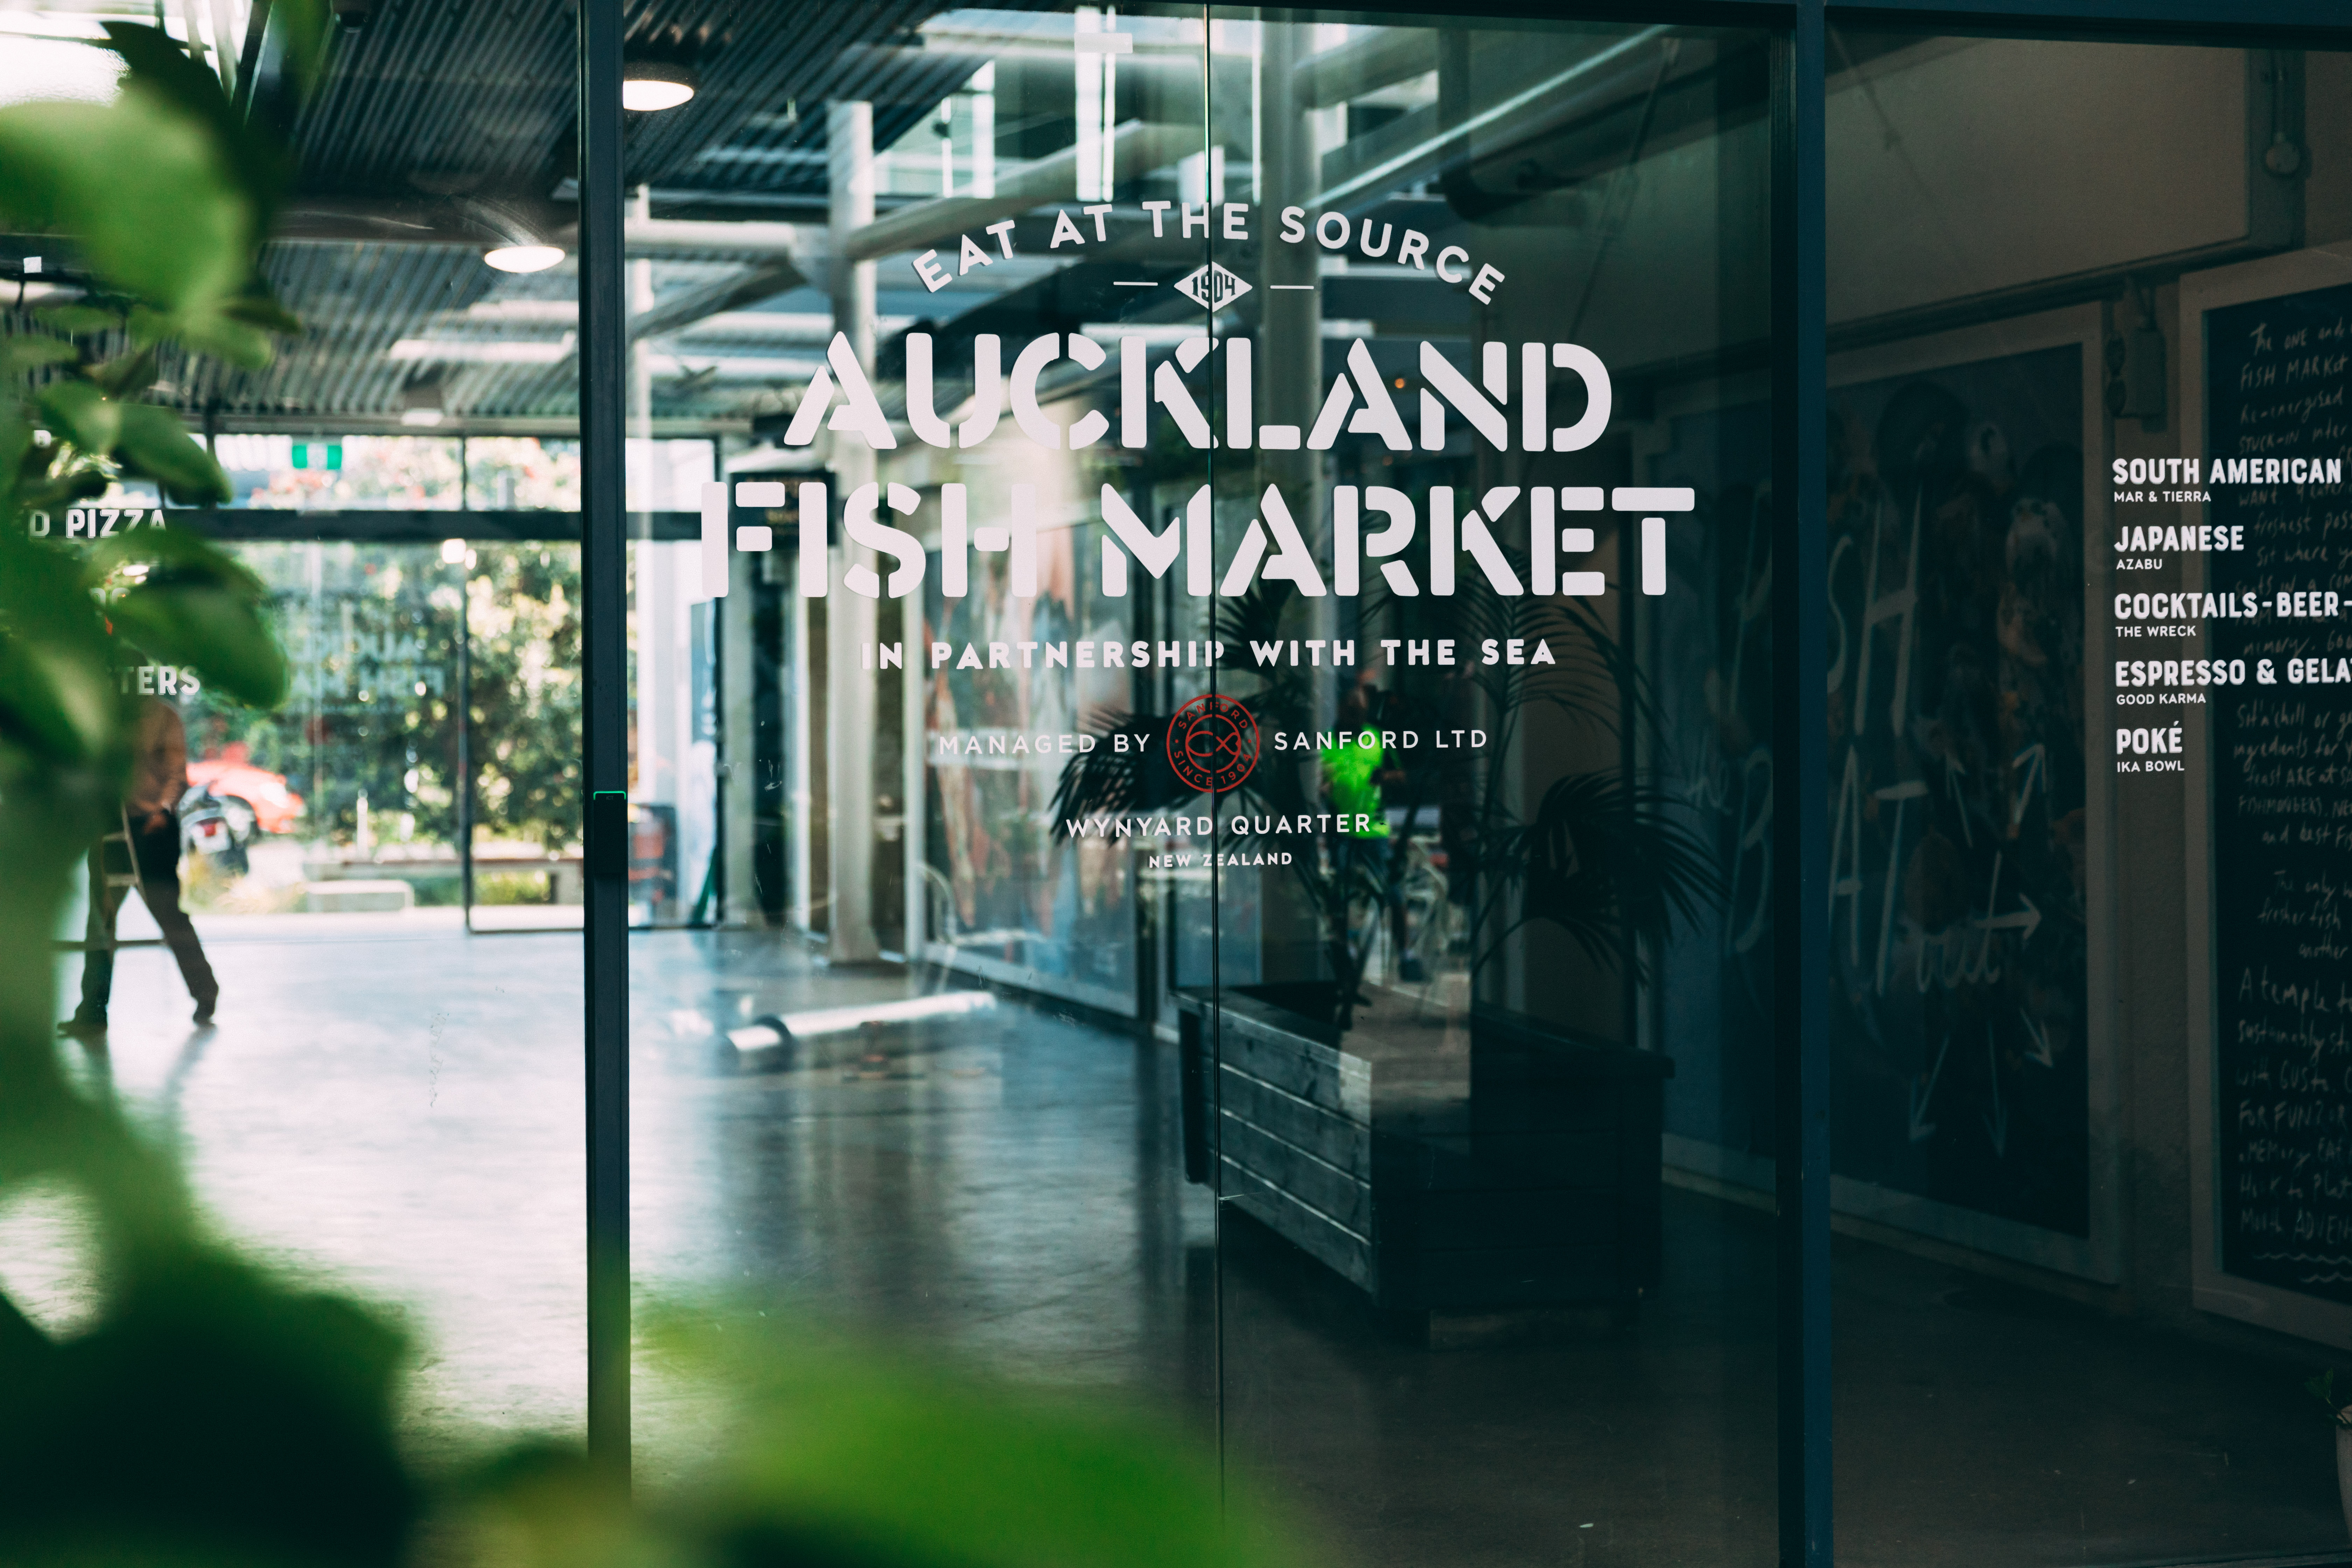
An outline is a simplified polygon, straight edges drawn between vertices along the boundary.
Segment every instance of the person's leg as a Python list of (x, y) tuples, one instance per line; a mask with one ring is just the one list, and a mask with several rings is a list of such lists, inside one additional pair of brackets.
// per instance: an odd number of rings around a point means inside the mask
[(217, 1001), (218, 987), (192, 922), (181, 907), (178, 866), (180, 843), (178, 824), (174, 820), (160, 829), (141, 828), (136, 835), (140, 877), (140, 890), (177, 963), (192, 998), (195, 1001), (195, 1022), (209, 1021)]
[(87, 1035), (105, 1032), (114, 959), (114, 941), (121, 891), (107, 885), (108, 864), (107, 847), (102, 841), (92, 846), (89, 857), (89, 889), (84, 937), (80, 1002), (68, 1029)]

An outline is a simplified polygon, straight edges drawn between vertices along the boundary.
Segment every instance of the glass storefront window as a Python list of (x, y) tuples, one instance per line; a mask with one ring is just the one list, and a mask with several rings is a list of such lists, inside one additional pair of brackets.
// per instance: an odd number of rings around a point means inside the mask
[[(26, 472), (89, 442), (89, 366), (137, 369), (227, 479), (211, 501), (125, 457), (19, 521), (71, 551), (142, 527), (207, 538), (259, 582), (292, 689), (257, 711), (179, 664), (129, 659), (114, 679), (187, 753), (121, 912), (104, 857), (56, 935), (71, 1081), (177, 1140), (207, 1213), (269, 1258), (395, 1302), (424, 1346), (405, 1430), (431, 1456), (489, 1429), (583, 1431), (659, 1482), (725, 1445), (714, 1411), (628, 1316), (837, 1323), (1094, 1405), (1159, 1409), (1349, 1563), (2332, 1562), (2352, 1515), (2352, 1318), (2340, 926), (2346, 390), (2352, 382), (2352, 31), (2286, 0), (2040, 24), (1967, 0), (1927, 27), (1810, 0), (1641, 15), (846, 4), (490, 12), (429, 0), (339, 0), (320, 87), (296, 112), (268, 6), (0, 11), (0, 105), (126, 91), (102, 23), (151, 24), (297, 150), (244, 310), (276, 322), (268, 363), (166, 342), (45, 219), (0, 237), (0, 351), (32, 398)], [(583, 102), (615, 65), (657, 95)]]
[(320, 437), (226, 435), (215, 439), (215, 456), (230, 477), (234, 506), (310, 510), (362, 508), (403, 510), (458, 509), (464, 479), (462, 443), (449, 438), (345, 436)]
[[(1772, 1263), (1750, 1166), (1769, 1161), (1770, 1079), (1751, 1055), (1770, 981), (1738, 949), (1725, 890), (1740, 872), (1739, 734), (1769, 731), (1772, 647), (1740, 614), (1755, 595), (1751, 531), (1770, 402), (1759, 376), (1725, 370), (1769, 352), (1766, 292), (1736, 261), (1763, 244), (1769, 185), (1764, 37), (1738, 32), (1492, 22), (1346, 24), (1219, 11), (1210, 29), (1209, 199), (1220, 215), (1204, 257), (1234, 301), (1203, 323), (1219, 341), (1217, 446), (1202, 457), (1221, 548), (1267, 562), (1248, 591), (1171, 603), (1228, 645), (1209, 686), (1247, 706), (1263, 733), (1252, 778), (1213, 804), (1222, 964), (1176, 973), (1182, 1006), (1213, 1057), (1227, 1440), (1311, 1504), (1357, 1559), (1529, 1561), (1587, 1551), (1717, 1562), (1769, 1557), (1772, 1398), (1729, 1370), (1769, 1334)], [(1684, 1369), (1676, 1397), (1650, 1381), (1666, 1362)]]
[(581, 501), (578, 443), (531, 437), (472, 437), (465, 444), (467, 510), (499, 511), (513, 510), (577, 511)]
[(2331, 694), (2291, 683), (2305, 669), (2334, 673), (2318, 589), (2333, 582), (2334, 552), (2319, 542), (2340, 502), (2342, 355), (2347, 56), (2315, 50), (1876, 33), (1833, 30), (1828, 92), (1832, 922), (1840, 1552), (1856, 1563), (1937, 1552), (2023, 1563), (2185, 1561), (2341, 1550), (2345, 1522), (2325, 1415), (2303, 1385), (2347, 1341), (2334, 1274), (2335, 1047), (2297, 1000), (2326, 971), (2332, 847), (2306, 814), (2333, 811)]
[[(401, 1423), (423, 1453), (452, 1453), (487, 1429), (582, 1429), (584, 1304), (578, 1135), (580, 767), (576, 376), (542, 353), (553, 336), (515, 305), (576, 289), (575, 269), (516, 278), (484, 259), (501, 237), (480, 204), (497, 173), (484, 106), (568, 101), (569, 52), (508, 47), (540, 36), (542, 20), (451, 11), (436, 25), (451, 56), (418, 55), (415, 17), (345, 13), (298, 136), (299, 167), (259, 249), (257, 286), (284, 309), (267, 363), (242, 363), (169, 340), (121, 397), (174, 409), (228, 479), (215, 504), (125, 476), (98, 497), (24, 518), (28, 531), (71, 548), (145, 528), (208, 537), (261, 584), (264, 616), (291, 670), (288, 700), (270, 711), (243, 706), (187, 666), (136, 660), (117, 672), (159, 734), (185, 735), (184, 776), (168, 743), (152, 759), (169, 798), (135, 822), (137, 891), (92, 883), (116, 917), (66, 911), (58, 958), (68, 1068), (183, 1151), (207, 1220), (278, 1268), (390, 1305), (420, 1348)], [(193, 50), (240, 114), (289, 112), (287, 13), (241, 5), (153, 14), (109, 6), (17, 7), (0, 20), (8, 102), (86, 78), (88, 103), (125, 91), (100, 24), (153, 25)], [(94, 363), (137, 366), (124, 310), (81, 248), (51, 233), (0, 238), (9, 372), (55, 390)], [(570, 905), (571, 933), (469, 938), (467, 901)], [(404, 125), (449, 141), (446, 156), (386, 165), (374, 101), (404, 93)], [(12, 356), (44, 341), (72, 345), (47, 362)]]
[[(942, 12), (862, 43), (822, 116), (778, 87), (667, 121), (628, 223), (632, 308), (707, 357), (699, 367), (634, 338), (632, 420), (677, 430), (732, 384), (751, 436), (716, 431), (722, 479), (676, 492), (701, 529), (673, 562), (634, 547), (637, 836), (665, 836), (682, 733), (708, 735), (717, 803), (709, 933), (653, 931), (634, 945), (635, 1278), (649, 1294), (740, 1293), (889, 1325), (1022, 1374), (1186, 1401), (1265, 1481), (1303, 1498), (1346, 1549), (1444, 1555), (1464, 1488), (1549, 1498), (1486, 1518), (1474, 1551), (1517, 1559), (1609, 1541), (1747, 1558), (1769, 1540), (1771, 1399), (1729, 1376), (1741, 1347), (1769, 1342), (1770, 1229), (1757, 1209), (1771, 1096), (1752, 1020), (1769, 1010), (1752, 851), (1773, 668), (1757, 613), (1769, 407), (1764, 279), (1738, 259), (1762, 244), (1770, 180), (1763, 36), (1480, 23), (1298, 23), (1253, 12)], [(1661, 1510), (1641, 1479), (1693, 1443), (1718, 1455), (1706, 1486)], [(1658, 1409), (1644, 1356), (1691, 1364), (1687, 1403)], [(648, 1396), (661, 1456), (695, 1442), (667, 1393)], [(826, 219), (788, 231), (746, 211), (755, 196)], [(1472, 1475), (1453, 1447), (1470, 1432), (1509, 1434)], [(654, 481), (642, 441), (630, 448), (631, 507)]]

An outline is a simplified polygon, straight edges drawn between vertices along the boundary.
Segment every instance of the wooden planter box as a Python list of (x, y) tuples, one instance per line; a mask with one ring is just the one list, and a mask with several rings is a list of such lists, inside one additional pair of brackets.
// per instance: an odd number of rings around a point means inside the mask
[[(1664, 1055), (1581, 1041), (1526, 1016), (1482, 1007), (1471, 1018), (1465, 1062), (1457, 1038), (1450, 1059), (1430, 1037), (1362, 1026), (1346, 1036), (1280, 1003), (1315, 999), (1277, 987), (1227, 988), (1221, 1009), (1207, 994), (1180, 994), (1184, 1145), (1188, 1178), (1217, 1184), (1221, 1195), (1360, 1287), (1383, 1310), (1453, 1315), (1600, 1307), (1622, 1318), (1659, 1279), (1662, 1083), (1675, 1069)], [(1222, 1059), (1213, 1038), (1222, 1014)]]

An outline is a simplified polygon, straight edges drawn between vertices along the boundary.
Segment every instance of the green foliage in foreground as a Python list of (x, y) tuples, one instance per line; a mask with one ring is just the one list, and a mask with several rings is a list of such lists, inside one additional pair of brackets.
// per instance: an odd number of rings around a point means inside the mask
[(575, 1453), (520, 1447), (487, 1469), (476, 1525), (535, 1568), (604, 1563), (788, 1564), (826, 1568), (1051, 1568), (1118, 1564), (1122, 1568), (1268, 1568), (1302, 1560), (1262, 1513), (1231, 1502), (1220, 1512), (1214, 1457), (1176, 1443), (1152, 1425), (1059, 1398), (1009, 1391), (796, 1325), (670, 1318), (656, 1327), (656, 1353), (693, 1388), (727, 1391), (727, 1414), (710, 1436), (721, 1456), (676, 1489), (626, 1515), (615, 1508), (594, 1472)]
[[(806, 1330), (768, 1339), (709, 1320), (667, 1336), (684, 1378), (728, 1415), (719, 1458), (670, 1498), (644, 1504), (566, 1444), (528, 1444), (484, 1464), (464, 1486), (430, 1486), (402, 1455), (393, 1412), (410, 1347), (380, 1310), (256, 1266), (206, 1226), (170, 1152), (67, 1073), (56, 1036), (51, 937), (88, 845), (116, 813), (133, 711), (114, 670), (141, 658), (195, 668), (209, 691), (265, 710), (285, 698), (288, 665), (267, 626), (263, 584), (215, 548), (167, 531), (139, 530), (88, 552), (27, 536), (25, 514), (142, 474), (184, 493), (222, 494), (219, 471), (168, 408), (143, 401), (162, 342), (257, 363), (295, 323), (253, 288), (252, 259), (292, 160), (233, 110), (213, 80), (154, 29), (108, 24), (131, 80), (113, 105), (35, 104), (0, 110), (0, 223), (72, 237), (88, 301), (50, 313), (47, 330), (0, 342), (0, 1200), (39, 1184), (79, 1193), (95, 1217), (103, 1298), (89, 1325), (55, 1337), (0, 1294), (0, 1561), (14, 1564), (385, 1568), (414, 1558), (419, 1521), (435, 1519), (457, 1557), (534, 1564), (954, 1568), (1255, 1568), (1297, 1558), (1255, 1516), (1223, 1501), (1213, 1461), (1134, 1422), (910, 1366)], [(302, 41), (322, 36), (321, 5), (280, 0), (268, 14)], [(91, 336), (129, 344), (103, 362), (89, 355)]]

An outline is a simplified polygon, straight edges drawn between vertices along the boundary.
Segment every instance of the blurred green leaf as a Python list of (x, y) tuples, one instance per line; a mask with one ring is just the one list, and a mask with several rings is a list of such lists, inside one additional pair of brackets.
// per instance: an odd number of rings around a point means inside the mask
[[(134, 310), (129, 321), (132, 343), (143, 348), (176, 339), (193, 350), (224, 358), (244, 368), (263, 369), (276, 357), (268, 334), (245, 320), (246, 312), (230, 308), (241, 302), (232, 301), (217, 309), (208, 308), (176, 316), (142, 307)], [(289, 321), (294, 319), (279, 310), (277, 314)]]
[(87, 374), (109, 397), (122, 398), (135, 395), (152, 384), (155, 379), (156, 357), (152, 348), (145, 348), (92, 367)]
[(17, 499), (14, 494), (28, 458), (33, 454), (32, 428), (24, 416), (20, 405), (13, 399), (0, 400), (0, 529), (13, 534), (16, 530), (16, 509), (7, 503)]
[(697, 1562), (691, 1554), (656, 1543), (627, 1493), (576, 1447), (543, 1439), (527, 1439), (497, 1457), (463, 1489), (475, 1508), (478, 1533), (488, 1537), (482, 1557), (518, 1568), (653, 1568)]
[(236, 291), (248, 272), (257, 237), (256, 208), (206, 125), (133, 81), (110, 103), (32, 102), (0, 109), (0, 214), (20, 230), (70, 234), (93, 269), (110, 284), (173, 312), (186, 311)]
[(60, 506), (102, 494), (110, 488), (110, 480), (105, 474), (93, 468), (79, 468), (48, 480), (26, 485), (18, 499), (22, 507), (38, 509)]
[(160, 663), (194, 666), (215, 690), (253, 707), (272, 708), (283, 700), (289, 685), (285, 661), (260, 619), (232, 595), (215, 587), (180, 583), (135, 587), (110, 606), (110, 617), (125, 640)]
[(298, 335), (304, 331), (301, 321), (275, 299), (266, 294), (246, 294), (224, 302), (219, 312), (224, 317), (283, 335)]
[(126, 582), (131, 584), (108, 604), (107, 612), (120, 636), (161, 663), (194, 666), (211, 687), (247, 705), (270, 709), (283, 700), (289, 685), (289, 667), (266, 619), (267, 589), (250, 571), (208, 542), (179, 530), (142, 529), (104, 539), (91, 551), (85, 569), (93, 586)]
[(34, 399), (58, 433), (86, 452), (101, 456), (112, 451), (121, 432), (121, 405), (105, 397), (100, 389), (88, 380), (75, 379), (52, 383), (41, 388)]
[(176, 330), (176, 321), (172, 316), (144, 305), (137, 305), (131, 310), (127, 323), (130, 339), (135, 347), (145, 348), (162, 343), (173, 336)]
[(70, 363), (78, 359), (79, 352), (73, 344), (58, 338), (27, 335), (13, 338), (0, 343), (0, 367), (12, 374), (52, 363)]
[(273, 138), (258, 132), (231, 102), (216, 76), (195, 60), (182, 44), (156, 26), (110, 20), (101, 24), (112, 47), (127, 63), (130, 87), (148, 91), (206, 130), (226, 161), (253, 211), (256, 235), (267, 232), (268, 221), (287, 186), (293, 168), (290, 152)]
[(13, 528), (0, 537), (0, 726), (52, 764), (86, 764), (104, 755), (113, 744), (121, 705), (108, 669), (107, 643), (102, 622), (80, 581), (82, 564), (69, 550), (46, 542), (28, 540)]
[(253, 570), (211, 542), (181, 530), (142, 529), (110, 536), (98, 542), (79, 565), (86, 587), (95, 588), (128, 574), (142, 575), (151, 583), (166, 579), (204, 583), (220, 587), (251, 606), (259, 607), (268, 601), (268, 588)]
[(285, 58), (301, 96), (307, 97), (318, 80), (331, 37), (331, 14), (328, 0), (275, 0), (268, 14), (271, 26), (284, 26), (287, 40)]
[(123, 325), (123, 318), (116, 312), (100, 307), (79, 304), (66, 304), (43, 308), (37, 312), (37, 318), (53, 330), (69, 335), (84, 335), (114, 330)]
[(0, 727), (15, 731), (46, 758), (58, 763), (84, 764), (104, 754), (114, 741), (119, 709), (115, 690), (103, 668), (69, 645), (28, 638), (12, 638), (0, 643)]
[(164, 407), (144, 404), (128, 404), (121, 406), (121, 432), (118, 453), (138, 474), (159, 480), (173, 491), (195, 500), (226, 502), (233, 493), (226, 474), (212, 456), (194, 440), (178, 416)]
[(185, 46), (155, 25), (110, 20), (101, 25), (109, 41), (105, 47), (122, 57), (131, 79), (152, 91), (224, 139), (240, 138), (246, 133), (218, 78), (191, 57)]
[(108, 662), (104, 620), (90, 597), (85, 559), (74, 549), (56, 541), (30, 539), (15, 531), (0, 535), (0, 638), (29, 638), (72, 645), (79, 655), (102, 667)]
[(0, 1512), (0, 1559), (24, 1563), (44, 1549), (79, 1563), (228, 1563), (393, 1568), (403, 1556), (417, 1500), (391, 1437), (389, 1389), (404, 1348), (397, 1334), (349, 1301), (291, 1290), (220, 1255), (186, 1248), (140, 1264), (98, 1327), (11, 1367), (8, 1423), (0, 1424), (0, 1473), (9, 1477), (10, 1505)]
[(719, 1560), (736, 1563), (952, 1564), (964, 1568), (1265, 1568), (1302, 1562), (1306, 1554), (1252, 1498), (1223, 1485), (1213, 1453), (1129, 1415), (940, 1373), (796, 1324), (789, 1336), (737, 1322), (734, 1333), (678, 1335), (700, 1377), (738, 1399), (737, 1417), (713, 1481), (680, 1500), (677, 1525), (712, 1542)]
[(174, 322), (175, 333), (188, 347), (224, 359), (245, 369), (266, 368), (274, 358), (274, 350), (266, 332), (224, 313), (207, 311), (184, 316)]

